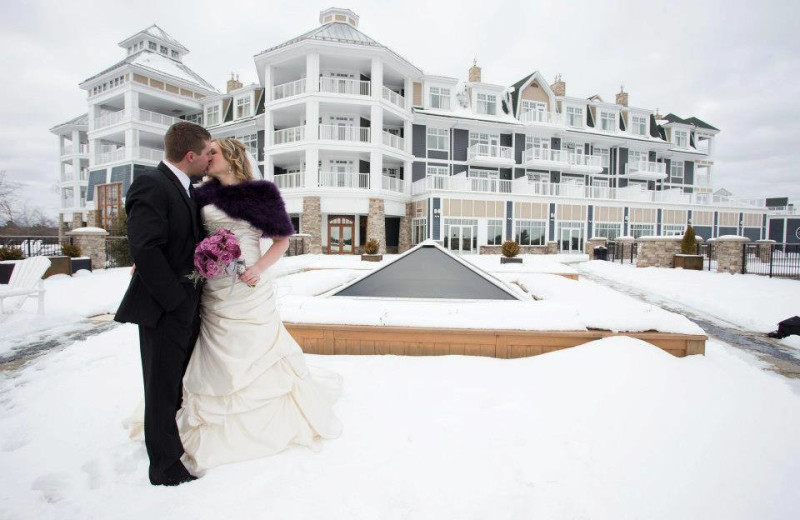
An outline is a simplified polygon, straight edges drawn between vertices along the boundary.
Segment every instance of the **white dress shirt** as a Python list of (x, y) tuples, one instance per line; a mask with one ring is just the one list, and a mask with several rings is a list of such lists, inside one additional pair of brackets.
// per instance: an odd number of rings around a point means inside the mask
[(166, 160), (162, 160), (175, 175), (186, 191), (187, 195), (190, 196), (189, 187), (191, 183), (190, 178), (182, 171), (174, 165)]

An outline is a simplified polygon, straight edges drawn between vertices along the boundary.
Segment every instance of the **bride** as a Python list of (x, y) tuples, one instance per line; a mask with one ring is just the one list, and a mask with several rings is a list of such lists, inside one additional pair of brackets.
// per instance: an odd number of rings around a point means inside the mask
[[(306, 366), (301, 349), (282, 324), (276, 306), (275, 287), (265, 272), (282, 257), (289, 244), (288, 235), (295, 232), (277, 188), (272, 182), (256, 180), (244, 145), (236, 139), (218, 138), (213, 141), (208, 175), (212, 178), (195, 190), (196, 200), (201, 207), (202, 221), (209, 235), (222, 228), (232, 231), (238, 239), (247, 268), (237, 281), (226, 275), (206, 281), (200, 304), (201, 329), (184, 377), (182, 406), (177, 415), (177, 422), (185, 453), (181, 459), (191, 473), (198, 475), (215, 466), (274, 454), (292, 445), (314, 446), (319, 439), (333, 439), (341, 434), (341, 425), (331, 409), (342, 385), (338, 375)], [(259, 241), (261, 237), (272, 237), (272, 246), (262, 256)]]

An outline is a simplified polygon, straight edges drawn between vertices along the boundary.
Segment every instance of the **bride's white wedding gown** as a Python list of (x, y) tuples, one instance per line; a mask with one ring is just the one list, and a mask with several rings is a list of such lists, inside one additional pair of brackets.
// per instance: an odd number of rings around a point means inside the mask
[[(328, 439), (340, 436), (342, 425), (332, 412), (332, 405), (339, 396), (342, 379), (336, 374), (307, 366), (301, 349), (284, 327), (276, 307), (275, 286), (265, 274), (254, 288), (237, 279), (231, 288), (231, 276), (217, 278), (207, 281), (200, 300), (201, 329), (184, 378), (183, 404), (177, 416), (178, 427), (185, 452), (182, 460), (191, 473), (198, 474), (217, 465), (272, 455), (294, 444), (311, 446), (320, 438)], [(223, 227), (236, 234), (242, 250), (242, 258), (250, 267), (262, 256), (259, 245), (260, 231), (244, 221), (232, 218), (214, 205), (206, 205), (202, 210), (204, 224), (210, 234)]]

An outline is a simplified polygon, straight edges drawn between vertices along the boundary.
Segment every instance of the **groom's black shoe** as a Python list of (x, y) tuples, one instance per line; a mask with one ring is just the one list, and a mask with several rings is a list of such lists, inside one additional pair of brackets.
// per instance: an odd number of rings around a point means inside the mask
[(188, 482), (197, 480), (197, 477), (192, 476), (180, 461), (176, 461), (173, 465), (163, 472), (160, 476), (150, 475), (150, 481), (152, 485), (176, 486)]

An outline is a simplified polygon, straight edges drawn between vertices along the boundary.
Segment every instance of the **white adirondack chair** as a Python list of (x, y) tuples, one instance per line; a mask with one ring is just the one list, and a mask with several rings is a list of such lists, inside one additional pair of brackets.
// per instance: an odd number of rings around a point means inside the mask
[[(50, 259), (42, 255), (28, 258), (16, 264), (13, 270), (8, 284), (0, 284), (0, 321), (7, 312), (12, 313), (18, 310), (29, 297), (38, 297), (38, 314), (44, 314), (44, 295), (45, 291), (42, 277), (51, 264)], [(10, 300), (8, 306), (4, 303), (6, 299)]]

